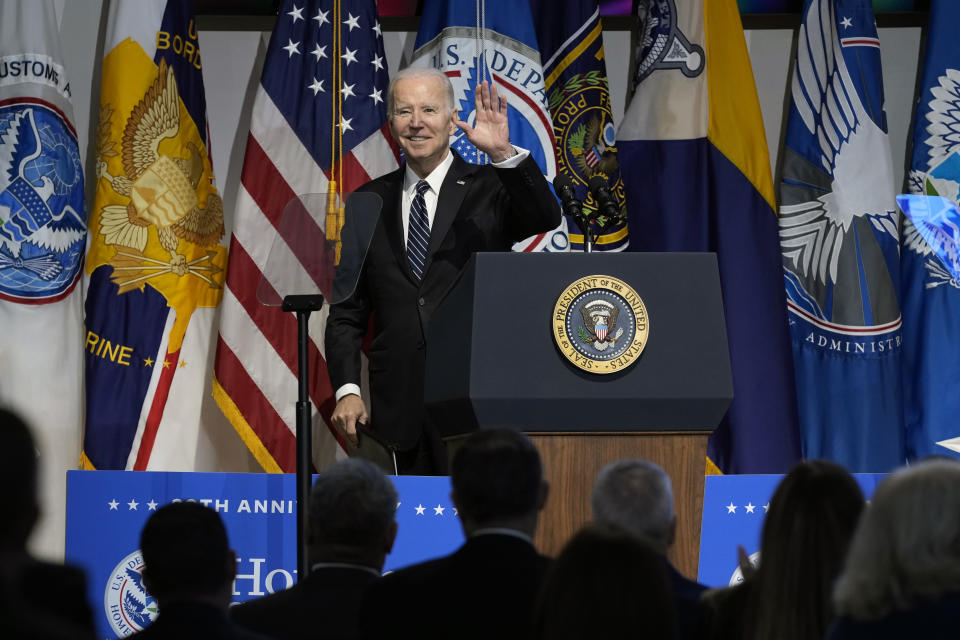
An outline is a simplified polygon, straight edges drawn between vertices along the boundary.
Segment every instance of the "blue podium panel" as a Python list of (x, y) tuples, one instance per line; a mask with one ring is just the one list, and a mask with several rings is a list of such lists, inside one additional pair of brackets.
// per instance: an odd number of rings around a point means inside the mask
[[(124, 637), (148, 625), (157, 615), (156, 603), (145, 590), (139, 577), (143, 562), (138, 549), (139, 532), (152, 511), (173, 501), (199, 501), (220, 513), (238, 561), (234, 593), (234, 602), (241, 602), (291, 586), (296, 580), (296, 495), (295, 475), (102, 471), (68, 471), (67, 480), (66, 561), (85, 569), (98, 632), (100, 638)], [(391, 477), (400, 495), (397, 511), (398, 534), (394, 548), (386, 562), (386, 571), (450, 553), (462, 544), (463, 534), (450, 497), (449, 477)]]
[[(736, 584), (742, 580), (737, 561), (737, 546), (743, 546), (754, 562), (758, 561), (763, 520), (771, 498), (783, 475), (712, 475), (705, 478), (705, 483), (698, 581), (710, 587), (721, 587)], [(868, 500), (878, 484), (886, 474), (853, 474)]]

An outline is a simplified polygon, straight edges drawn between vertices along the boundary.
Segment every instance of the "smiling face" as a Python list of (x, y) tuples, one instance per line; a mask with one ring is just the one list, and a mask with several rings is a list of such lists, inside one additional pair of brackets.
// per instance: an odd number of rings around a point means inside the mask
[(453, 111), (447, 103), (446, 89), (440, 78), (429, 76), (413, 76), (397, 79), (393, 89), (393, 104), (389, 122), (392, 135), (403, 150), (407, 164), (420, 178), (424, 178), (440, 164), (449, 152), (449, 138), (456, 130)]

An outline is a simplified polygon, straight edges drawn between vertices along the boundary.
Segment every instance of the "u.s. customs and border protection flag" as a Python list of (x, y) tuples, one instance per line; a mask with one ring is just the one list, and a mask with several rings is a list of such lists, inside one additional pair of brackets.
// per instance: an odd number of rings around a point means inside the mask
[(857, 472), (886, 472), (904, 462), (901, 383), (901, 319), (899, 301), (899, 221), (884, 109), (879, 43), (870, 0), (807, 0), (798, 37), (797, 55), (791, 80), (791, 101), (782, 164), (780, 192), (780, 235), (797, 385), (797, 397), (804, 457), (832, 459)]
[(643, 26), (634, 80), (638, 86), (617, 135), (621, 172), (625, 181), (632, 251), (712, 251), (717, 253), (731, 361), (735, 397), (727, 415), (710, 439), (708, 453), (713, 463), (725, 473), (767, 473), (784, 472), (800, 456), (793, 377), (791, 368), (772, 179), (760, 109), (737, 6), (735, 0), (686, 1), (658, 0), (638, 6)]
[(97, 164), (97, 184), (90, 220), (91, 238), (86, 267), (88, 278), (85, 343), (87, 399), (83, 464), (88, 469), (191, 469), (197, 446), (201, 403), (205, 394), (215, 309), (221, 298), (226, 262), (222, 203), (215, 186), (209, 156), (201, 57), (189, 0), (118, 1), (111, 5), (104, 49), (99, 120), (93, 139)]
[[(17, 410), (32, 427), (41, 457), (41, 503), (61, 506), (65, 500), (65, 470), (76, 467), (82, 429), (82, 293), (78, 285), (86, 242), (86, 214), (83, 174), (71, 104), (71, 90), (60, 49), (59, 35), (53, 1), (0, 0), (0, 328), (0, 405)], [(63, 509), (46, 508), (36, 547), (52, 555), (62, 555)]]
[(960, 4), (950, 0), (934, 0), (931, 4), (921, 88), (914, 120), (913, 143), (908, 184), (910, 193), (944, 198), (949, 202), (929, 203), (936, 217), (915, 223), (909, 210), (903, 221), (901, 256), (901, 306), (903, 313), (903, 381), (906, 449), (908, 458), (914, 459), (936, 454), (960, 457), (960, 396), (957, 392), (957, 382), (960, 378), (960, 351), (957, 347), (957, 337), (960, 332), (960, 276), (958, 272), (960, 220), (955, 207), (960, 201), (960, 138), (955, 134), (960, 126), (960, 50), (956, 40), (956, 26), (960, 20)]
[[(625, 194), (617, 156), (615, 129), (611, 109), (598, 4), (596, 0), (567, 0), (561, 3), (550, 0), (530, 0), (541, 56), (544, 60), (545, 87), (554, 130), (558, 174), (564, 174), (570, 177), (581, 200), (592, 216), (596, 215), (597, 205), (587, 187), (588, 180), (595, 174), (604, 174), (620, 210), (624, 209)], [(598, 233), (594, 251), (623, 251), (628, 244), (627, 225), (625, 217), (621, 223), (611, 223)], [(566, 217), (572, 251), (583, 251), (583, 235), (572, 218)]]
[[(456, 104), (461, 119), (471, 124), (475, 121), (475, 89), (484, 79), (494, 83), (508, 102), (508, 118), (511, 142), (529, 151), (547, 178), (552, 181), (557, 172), (553, 129), (545, 91), (541, 60), (528, 2), (505, 0), (427, 0), (424, 5), (410, 66), (433, 67), (442, 70), (453, 84)], [(556, 230), (527, 239), (513, 246), (515, 251), (569, 251), (569, 241), (566, 224), (563, 220)], [(464, 160), (476, 164), (485, 164), (490, 161), (471, 144), (464, 133), (458, 129), (451, 144)]]
[[(239, 191), (217, 347), (213, 392), (218, 404), (264, 469), (273, 472), (296, 470), (297, 324), (296, 315), (261, 305), (256, 292), (261, 279), (277, 277), (267, 265), (272, 245), (286, 227), (280, 223), (287, 204), (303, 194), (350, 193), (366, 182), (399, 167), (386, 122), (387, 71), (380, 26), (374, 0), (284, 0), (269, 44), (252, 114)], [(327, 307), (311, 316), (309, 330), (310, 397), (313, 404), (313, 462), (319, 469), (334, 459), (339, 450), (329, 419), (335, 404), (323, 353), (323, 338)], [(269, 281), (275, 290), (284, 291), (280, 284)]]

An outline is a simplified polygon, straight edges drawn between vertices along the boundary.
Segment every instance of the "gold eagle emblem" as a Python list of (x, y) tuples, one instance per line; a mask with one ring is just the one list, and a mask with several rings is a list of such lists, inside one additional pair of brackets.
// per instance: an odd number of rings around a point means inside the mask
[[(188, 158), (161, 154), (158, 149), (164, 140), (176, 137), (180, 130), (180, 100), (173, 69), (161, 58), (158, 74), (153, 84), (133, 109), (123, 131), (120, 152), (124, 175), (110, 175), (104, 157), (118, 155), (109, 136), (109, 119), (113, 109), (104, 104), (98, 131), (98, 177), (107, 181), (116, 193), (129, 198), (128, 204), (104, 205), (100, 218), (100, 231), (106, 244), (132, 249), (136, 253), (119, 249), (110, 264), (114, 267), (113, 280), (120, 286), (120, 293), (139, 286), (146, 280), (167, 273), (183, 276), (190, 274), (208, 282), (213, 289), (222, 286), (202, 272), (213, 274), (222, 270), (212, 262), (216, 251), (208, 251), (204, 257), (190, 261), (178, 251), (179, 239), (206, 248), (214, 247), (225, 232), (222, 200), (215, 192), (208, 195), (203, 208), (196, 192), (204, 171), (203, 157), (194, 142), (187, 142)], [(143, 255), (148, 241), (148, 227), (155, 226), (160, 245), (170, 254), (169, 263)]]

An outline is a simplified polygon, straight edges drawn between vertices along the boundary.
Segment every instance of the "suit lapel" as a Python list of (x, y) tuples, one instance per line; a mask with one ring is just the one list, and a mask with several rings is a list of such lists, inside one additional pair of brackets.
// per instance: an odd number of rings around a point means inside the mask
[(405, 166), (402, 166), (392, 174), (381, 195), (384, 205), (382, 216), (385, 231), (391, 248), (402, 272), (410, 279), (415, 282), (406, 254), (403, 235), (401, 211), (402, 205), (402, 191)]
[(437, 207), (431, 231), (430, 239), (424, 271), (425, 276), (432, 262), (433, 256), (440, 246), (455, 220), (470, 185), (472, 175), (476, 169), (473, 165), (466, 163), (452, 148), (453, 162), (445, 177), (440, 190)]

